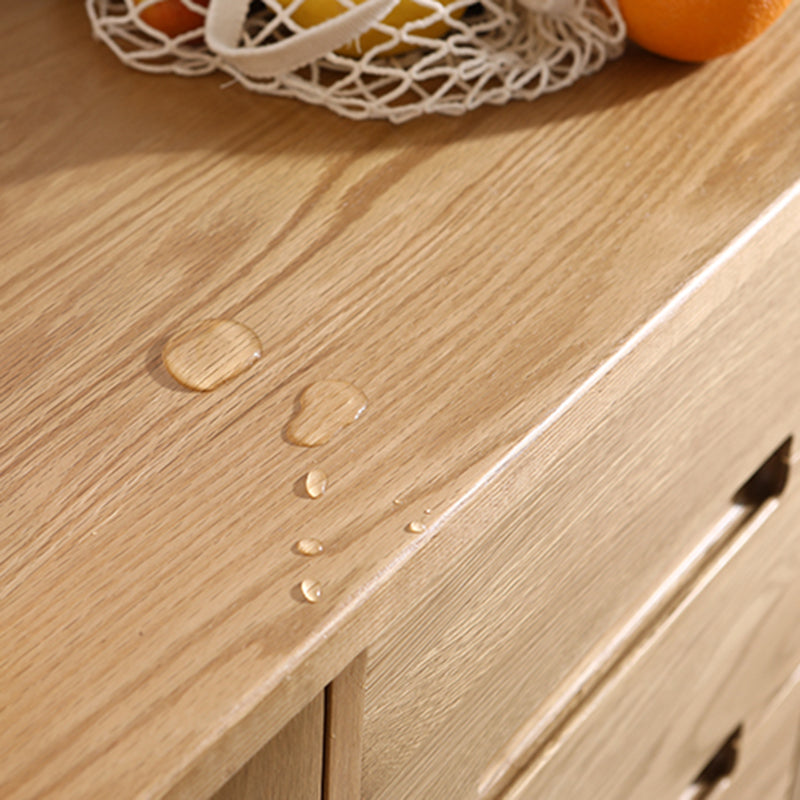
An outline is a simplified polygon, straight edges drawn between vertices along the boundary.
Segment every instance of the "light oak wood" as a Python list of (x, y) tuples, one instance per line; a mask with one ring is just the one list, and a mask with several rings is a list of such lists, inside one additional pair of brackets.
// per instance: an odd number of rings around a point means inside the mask
[(797, 767), (798, 748), (800, 748), (800, 667), (774, 696), (758, 718), (749, 723), (744, 733), (738, 761), (730, 781), (708, 795), (708, 800), (793, 800), (792, 793)]
[(364, 687), (367, 655), (364, 651), (326, 688), (325, 774), (325, 800), (353, 800), (361, 797), (361, 764), (364, 702)]
[(800, 491), (779, 500), (768, 501), (699, 580), (692, 591), (582, 710), (559, 737), (504, 796), (504, 800), (601, 797), (613, 800), (637, 797), (668, 800), (679, 797), (735, 728), (743, 726), (742, 748), (750, 722), (757, 720), (800, 662), (800, 630), (797, 625), (797, 610), (800, 606), (800, 585), (795, 578), (800, 567)]
[[(800, 304), (777, 316), (771, 311), (796, 290), (798, 274), (800, 199), (795, 200), (689, 297), (671, 317), (610, 374), (603, 393), (582, 398), (541, 438), (541, 461), (505, 479), (482, 508), (465, 516), (447, 545), (458, 560), (427, 593), (408, 591), (405, 608), (418, 607), (405, 623), (392, 625), (371, 648), (366, 697), (364, 784), (367, 797), (491, 796), (499, 792), (589, 691), (593, 682), (612, 668), (625, 648), (661, 613), (674, 594), (693, 579), (694, 569), (726, 532), (716, 524), (728, 514), (735, 491), (796, 427), (800, 386), (794, 364), (800, 363)], [(675, 576), (645, 612), (640, 608), (673, 569)], [(521, 500), (511, 513), (503, 513), (503, 501), (512, 496)]]
[[(457, 567), (471, 541), (485, 558), (497, 518), (525, 514), (533, 489), (588, 443), (591, 430), (643, 376), (617, 370), (665, 320), (657, 313), (800, 179), (795, 73), (800, 53), (796, 3), (757, 46), (701, 69), (670, 64), (633, 51), (597, 76), (537, 103), (482, 109), (461, 119), (424, 119), (400, 128), (342, 121), (319, 109), (221, 88), (222, 76), (194, 80), (136, 74), (91, 39), (81, 3), (29, 0), (0, 7), (0, 207), (4, 216), (0, 237), (0, 665), (0, 794), (5, 798), (207, 797), (269, 741), (359, 654)], [(207, 395), (184, 391), (165, 373), (159, 355), (166, 339), (184, 326), (208, 318), (236, 319), (260, 335), (265, 355), (252, 369)], [(370, 403), (362, 418), (323, 448), (310, 451), (285, 441), (285, 430), (303, 387), (322, 379), (344, 379), (363, 389)], [(798, 413), (788, 400), (782, 416), (726, 445), (724, 466), (703, 451), (722, 483), (736, 480)], [(302, 498), (293, 487), (313, 467), (331, 478), (324, 499)], [(740, 289), (734, 280), (701, 304), (701, 316), (722, 325), (722, 304)], [(595, 469), (609, 471), (628, 445), (622, 427)], [(323, 540), (326, 555), (309, 560), (292, 549), (304, 536)], [(324, 599), (311, 606), (297, 592), (306, 577), (321, 581)], [(755, 263), (738, 275), (749, 293), (760, 275)], [(405, 533), (407, 522), (426, 517), (425, 534)], [(714, 371), (700, 384), (710, 397), (718, 388)], [(793, 311), (789, 289), (775, 308)]]
[(320, 694), (213, 796), (212, 800), (321, 800), (323, 776), (323, 747), (326, 707), (324, 694)]

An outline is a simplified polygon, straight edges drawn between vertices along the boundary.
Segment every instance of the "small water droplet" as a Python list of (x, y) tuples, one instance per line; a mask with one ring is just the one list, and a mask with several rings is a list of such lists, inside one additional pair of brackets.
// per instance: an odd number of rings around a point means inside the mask
[(426, 508), (423, 513), (426, 515), (430, 515), (432, 513), (432, 509), (430, 508)]
[(305, 556), (315, 556), (321, 554), (324, 549), (322, 542), (317, 539), (311, 538), (299, 540), (296, 544), (295, 547), (298, 553)]
[(402, 498), (398, 497), (393, 500), (393, 504), (396, 506), (402, 506), (404, 502)]
[(308, 496), (314, 499), (321, 497), (325, 493), (327, 486), (327, 476), (323, 471), (314, 469), (310, 471), (306, 476), (305, 487)]
[(294, 444), (309, 447), (319, 446), (326, 443), (343, 428), (355, 422), (366, 408), (367, 398), (358, 388), (344, 381), (334, 380), (327, 380), (314, 383), (307, 387), (300, 396), (300, 410), (292, 419), (287, 428), (287, 438)]
[(238, 322), (222, 319), (212, 319), (203, 321), (172, 336), (165, 344), (162, 351), (162, 360), (169, 373), (180, 383), (188, 388), (199, 391), (209, 391), (244, 372), (261, 357), (261, 342), (252, 330)]
[(423, 522), (419, 521), (413, 521), (409, 522), (406, 528), (409, 532), (417, 534), (424, 532), (426, 530), (426, 526)]
[(311, 579), (304, 579), (301, 584), (301, 590), (306, 600), (311, 603), (316, 603), (321, 599), (322, 593), (322, 589), (321, 585), (318, 581)]

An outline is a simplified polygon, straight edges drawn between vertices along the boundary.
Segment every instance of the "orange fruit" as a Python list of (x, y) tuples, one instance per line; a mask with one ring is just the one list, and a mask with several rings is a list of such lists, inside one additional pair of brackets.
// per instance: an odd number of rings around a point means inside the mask
[(627, 26), (630, 39), (651, 52), (677, 60), (691, 62), (702, 62), (737, 50), (764, 32), (788, 7), (790, 0), (619, 0), (619, 7)]
[[(205, 20), (203, 15), (190, 9), (179, 0), (160, 0), (142, 9), (139, 13), (140, 18), (147, 24), (173, 38), (187, 32), (194, 30), (203, 26)], [(208, 0), (194, 0), (199, 6), (208, 6)], [(134, 0), (135, 5), (141, 5), (145, 0)]]

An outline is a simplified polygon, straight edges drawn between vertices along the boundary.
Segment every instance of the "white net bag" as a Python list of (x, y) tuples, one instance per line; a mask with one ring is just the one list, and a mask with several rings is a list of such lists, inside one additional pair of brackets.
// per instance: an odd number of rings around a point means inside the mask
[(95, 35), (107, 44), (127, 65), (146, 71), (195, 75), (223, 70), (254, 92), (297, 98), (354, 119), (377, 118), (399, 123), (426, 113), (460, 114), (484, 104), (503, 104), (512, 99), (532, 100), (543, 93), (556, 91), (597, 70), (622, 51), (626, 30), (615, 0), (346, 0), (85, 0)]

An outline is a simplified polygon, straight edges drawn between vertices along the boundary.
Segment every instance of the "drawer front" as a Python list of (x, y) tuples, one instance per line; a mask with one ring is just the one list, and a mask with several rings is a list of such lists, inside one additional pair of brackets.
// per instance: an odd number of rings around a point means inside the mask
[[(738, 757), (729, 780), (724, 780), (707, 795), (707, 800), (800, 800), (800, 664), (789, 680), (771, 702), (765, 711), (742, 735)], [(688, 797), (680, 800), (695, 800)], [(799, 794), (793, 796), (793, 790)]]
[(730, 505), (732, 493), (800, 422), (800, 304), (788, 302), (800, 281), (800, 234), (795, 233), (796, 207), (792, 206), (695, 292), (680, 308), (553, 423), (535, 444), (537, 456), (514, 468), (477, 510), (467, 509), (427, 544), (431, 564), (447, 564), (447, 569), (408, 592), (400, 620), (370, 647), (365, 690), (363, 789), (365, 798), (472, 798), (497, 796), (509, 775), (523, 767), (584, 692), (584, 675), (604, 661), (613, 661), (616, 634), (709, 536)]
[(741, 528), (724, 551), (709, 566), (690, 593), (573, 719), (570, 724), (504, 795), (505, 800), (597, 800), (673, 800), (691, 796), (690, 786), (726, 740), (739, 729), (739, 747), (744, 747), (766, 711), (800, 663), (800, 486), (779, 500), (770, 500)]

